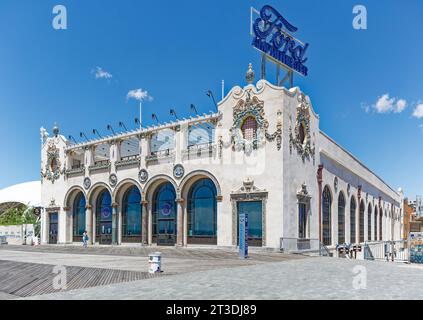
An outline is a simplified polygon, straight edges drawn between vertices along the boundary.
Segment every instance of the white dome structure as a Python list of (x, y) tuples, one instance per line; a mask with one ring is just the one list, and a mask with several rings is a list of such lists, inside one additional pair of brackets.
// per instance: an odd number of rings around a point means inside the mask
[(11, 186), (0, 190), (0, 214), (8, 208), (17, 206), (22, 205), (32, 206), (36, 207), (41, 205), (41, 181), (33, 181), (31, 182), (23, 183)]

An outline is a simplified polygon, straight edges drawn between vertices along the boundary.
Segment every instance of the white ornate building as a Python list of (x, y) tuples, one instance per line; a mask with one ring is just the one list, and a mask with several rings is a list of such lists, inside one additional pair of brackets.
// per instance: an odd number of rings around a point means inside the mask
[(120, 244), (193, 246), (202, 244), (235, 247), (238, 239), (238, 214), (243, 211), (249, 214), (249, 245), (296, 250), (314, 247), (319, 241), (332, 248), (338, 244), (397, 239), (401, 237), (403, 209), (403, 197), (357, 159), (320, 130), (319, 117), (314, 110), (310, 99), (299, 88), (287, 89), (275, 86), (265, 80), (258, 81), (255, 86), (247, 76), (249, 84), (243, 88), (236, 86), (218, 104), (218, 112), (76, 144), (64, 138), (56, 126), (51, 137), (43, 130), (42, 135), (41, 165), (43, 214), (42, 243), (67, 243), (80, 242), (83, 231), (87, 230), (91, 242), (98, 244)]

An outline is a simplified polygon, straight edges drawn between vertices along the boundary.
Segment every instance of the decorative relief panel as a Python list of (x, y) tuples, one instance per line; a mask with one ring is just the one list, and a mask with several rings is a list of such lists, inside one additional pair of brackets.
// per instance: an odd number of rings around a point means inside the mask
[(315, 159), (315, 143), (311, 141), (310, 116), (310, 106), (306, 99), (304, 94), (300, 93), (298, 96), (298, 100), (299, 104), (297, 108), (296, 115), (295, 127), (293, 132), (291, 127), (289, 128), (290, 134), (289, 133), (290, 141), (290, 151), (292, 154), (292, 149), (295, 148), (303, 161), (311, 159), (309, 158)]
[[(277, 129), (273, 134), (269, 134), (268, 131), (269, 124), (265, 117), (264, 106), (264, 102), (259, 100), (256, 96), (251, 97), (251, 91), (246, 91), (247, 96), (245, 100), (241, 99), (233, 109), (233, 124), (231, 130), (232, 149), (238, 151), (243, 150), (248, 153), (263, 146), (267, 140), (272, 141), (276, 140), (278, 150), (281, 150), (282, 136), (282, 123), (280, 119), (281, 113), (282, 112), (278, 111), (278, 118)], [(246, 119), (253, 117), (257, 125), (254, 137), (250, 140), (245, 138), (242, 131), (242, 125)]]
[(65, 173), (64, 172), (64, 171), (61, 167), (61, 163), (59, 157), (59, 150), (55, 145), (53, 140), (51, 140), (48, 147), (47, 152), (47, 159), (45, 167), (45, 172), (41, 171), (41, 174), (42, 178), (45, 178), (53, 183), (60, 178), (61, 174)]

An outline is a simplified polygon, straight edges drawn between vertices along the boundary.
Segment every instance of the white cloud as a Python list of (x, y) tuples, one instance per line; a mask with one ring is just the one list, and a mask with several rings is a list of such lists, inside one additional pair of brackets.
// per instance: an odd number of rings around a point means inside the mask
[(401, 113), (407, 106), (407, 101), (403, 99), (399, 99), (396, 104), (396, 108), (394, 110), (395, 113)]
[(148, 91), (138, 88), (139, 89), (134, 89), (129, 91), (127, 95), (127, 99), (134, 99), (138, 101), (151, 101), (154, 99), (148, 93)]
[(392, 112), (397, 113), (401, 113), (407, 106), (407, 101), (404, 99), (390, 98), (389, 92), (379, 97), (376, 103), (373, 107), (376, 111), (378, 113), (388, 113)]
[(413, 117), (420, 119), (423, 118), (423, 103), (419, 103), (421, 104), (418, 104), (415, 108), (413, 112)]
[(110, 73), (104, 70), (100, 67), (97, 66), (95, 71), (94, 69), (93, 71), (95, 74), (95, 78), (98, 79), (109, 79), (113, 77)]

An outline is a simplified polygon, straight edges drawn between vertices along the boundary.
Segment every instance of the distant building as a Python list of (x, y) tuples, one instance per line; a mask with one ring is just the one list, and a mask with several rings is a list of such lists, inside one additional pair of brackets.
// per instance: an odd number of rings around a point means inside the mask
[[(405, 215), (404, 217), (404, 224), (408, 230), (408, 232), (423, 232), (423, 209), (422, 198), (421, 196), (417, 196), (415, 201), (409, 201), (407, 205), (404, 206), (404, 210), (407, 210), (410, 214), (408, 215), (411, 217), (407, 220)], [(405, 233), (406, 237), (407, 239), (408, 237), (408, 233)]]
[(23, 207), (27, 206), (36, 207), (40, 206), (41, 202), (41, 181), (33, 181), (31, 182), (23, 183), (8, 187), (0, 190), (0, 215), (7, 209)]

